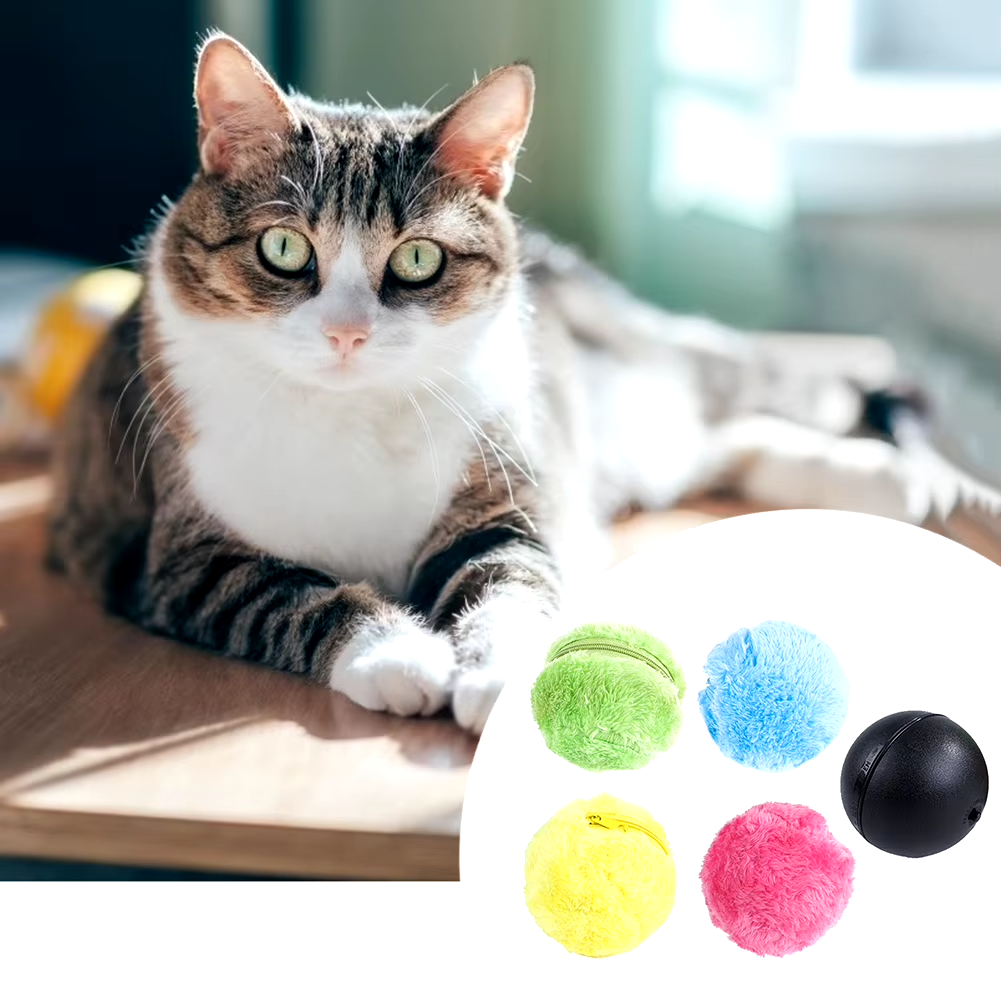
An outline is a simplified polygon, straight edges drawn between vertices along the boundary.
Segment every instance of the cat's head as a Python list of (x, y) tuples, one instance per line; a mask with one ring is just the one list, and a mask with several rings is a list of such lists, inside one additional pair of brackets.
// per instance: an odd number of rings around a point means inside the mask
[(195, 80), (200, 168), (188, 189), (166, 216), (152, 240), (149, 263), (162, 335), (190, 351), (205, 348), (257, 367), (271, 367), (286, 378), (338, 390), (407, 384), (416, 373), (455, 363), (517, 296), (518, 255), (515, 226), (504, 202), (531, 113), (534, 85), (530, 68), (517, 64), (492, 72), (443, 112), (325, 105), (282, 91), (252, 55), (231, 38), (216, 34), (201, 47)]

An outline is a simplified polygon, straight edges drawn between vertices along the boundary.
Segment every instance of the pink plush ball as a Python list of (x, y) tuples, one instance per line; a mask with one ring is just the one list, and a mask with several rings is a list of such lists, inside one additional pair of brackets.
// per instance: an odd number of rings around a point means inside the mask
[(784, 956), (812, 945), (839, 920), (852, 893), (854, 864), (852, 853), (832, 836), (822, 815), (804, 806), (779, 803), (766, 803), (754, 807), (726, 824), (717, 834), (704, 860), (701, 875), (704, 896), (714, 925), (726, 932), (737, 945), (759, 955)]

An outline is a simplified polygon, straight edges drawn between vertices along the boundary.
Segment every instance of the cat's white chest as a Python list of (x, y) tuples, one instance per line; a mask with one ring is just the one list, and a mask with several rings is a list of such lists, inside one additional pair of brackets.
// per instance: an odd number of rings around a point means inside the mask
[[(408, 358), (407, 379), (391, 377), (366, 389), (337, 387), (296, 377), (304, 356), (329, 360), (330, 346), (322, 335), (316, 310), (337, 305), (310, 303), (281, 320), (234, 320), (189, 316), (176, 306), (155, 261), (149, 287), (164, 356), (175, 388), (183, 395), (185, 419), (193, 434), (181, 452), (189, 484), (201, 506), (242, 539), (265, 552), (328, 572), (345, 582), (368, 581), (392, 596), (403, 597), (411, 565), (438, 518), (444, 513), (472, 458), (479, 461), (484, 445), (473, 437), (501, 407), (517, 411), (525, 402), (529, 368), (527, 345), (520, 331), (520, 299), (515, 295), (497, 315), (472, 315), (443, 329), (426, 320), (414, 320), (425, 340), (409, 347), (398, 317), (383, 317), (377, 332), (387, 357)], [(446, 380), (448, 389), (429, 390), (420, 374)], [(330, 289), (338, 294), (344, 281), (330, 280)]]
[(185, 455), (192, 486), (202, 504), (248, 542), (276, 555), (322, 569), (344, 580), (368, 580), (392, 594), (402, 595), (412, 559), (426, 538), (435, 517), (443, 511), (474, 445), (466, 428), (444, 409), (423, 403), (435, 449), (432, 456), (427, 433), (407, 400), (358, 407), (284, 391), (270, 393), (259, 406), (239, 399), (217, 397), (198, 406), (198, 438)]

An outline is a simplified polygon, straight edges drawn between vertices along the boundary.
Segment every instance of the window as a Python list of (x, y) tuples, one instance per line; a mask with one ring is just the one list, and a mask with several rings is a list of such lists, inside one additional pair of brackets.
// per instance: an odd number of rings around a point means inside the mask
[(657, 109), (653, 196), (669, 213), (698, 208), (752, 226), (775, 228), (794, 211), (883, 212), (1001, 208), (1001, 2), (988, 0), (662, 0), (658, 28), (664, 85)]
[(1001, 75), (1001, 5), (995, 0), (861, 0), (858, 7), (855, 41), (855, 66), (861, 72), (896, 72), (914, 74), (983, 75)]

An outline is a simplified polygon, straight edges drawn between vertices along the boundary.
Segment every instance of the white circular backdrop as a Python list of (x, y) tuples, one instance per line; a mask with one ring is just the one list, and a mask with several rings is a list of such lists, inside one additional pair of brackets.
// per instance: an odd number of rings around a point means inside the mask
[[(733, 518), (684, 532), (626, 561), (567, 602), (561, 627), (592, 621), (622, 621), (647, 629), (669, 643), (690, 683), (677, 745), (640, 771), (589, 773), (550, 753), (532, 719), (529, 691), (542, 664), (522, 665), (507, 684), (487, 724), (470, 772), (461, 822), (460, 878), (486, 983), (520, 986), (531, 997), (571, 990), (617, 993), (642, 989), (647, 996), (773, 998), (798, 990), (817, 997), (947, 996), (998, 996), (1001, 806), (988, 801), (983, 818), (963, 842), (938, 856), (906, 860), (869, 846), (852, 827), (841, 806), (839, 779), (844, 756), (857, 735), (870, 723), (892, 712), (915, 709), (945, 713), (971, 733), (992, 768), (1001, 760), (997, 716), (1001, 569), (973, 552), (932, 533), (885, 519), (828, 511), (793, 511)], [(603, 960), (572, 955), (538, 928), (524, 905), (524, 851), (533, 834), (565, 803), (607, 792), (646, 807), (664, 825), (677, 862), (678, 888), (675, 909), (666, 923), (636, 950)], [(819, 811), (856, 859), (854, 894), (841, 921), (814, 946), (786, 958), (762, 958), (740, 949), (710, 923), (698, 876), (704, 855), (719, 828), (749, 807), (767, 801), (799, 802)], [(815, 632), (833, 648), (851, 683), (848, 719), (839, 737), (819, 757), (788, 773), (761, 773), (727, 760), (709, 737), (697, 705), (707, 653), (733, 630), (769, 619), (785, 619)]]

